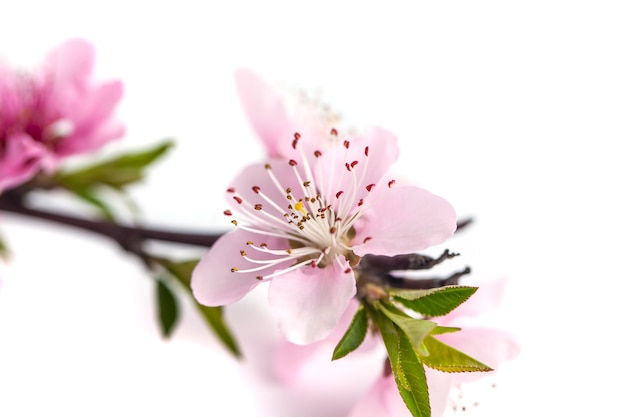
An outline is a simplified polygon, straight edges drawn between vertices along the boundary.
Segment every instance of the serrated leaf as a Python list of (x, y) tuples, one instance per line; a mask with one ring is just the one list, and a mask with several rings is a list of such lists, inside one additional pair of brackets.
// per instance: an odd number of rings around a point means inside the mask
[(436, 328), (431, 331), (430, 335), (434, 335), (457, 332), (461, 330), (461, 328), (457, 327), (437, 326)]
[(178, 319), (178, 304), (175, 295), (168, 286), (161, 279), (157, 279), (156, 283), (158, 311), (158, 316), (161, 332), (164, 337), (168, 338), (171, 334)]
[(381, 312), (399, 327), (414, 345), (416, 349), (420, 349), (421, 346), (425, 338), (430, 334), (432, 330), (436, 328), (437, 324), (431, 321), (414, 318), (403, 313), (399, 314), (391, 311), (385, 306), (381, 304), (379, 307)]
[(192, 299), (194, 304), (205, 321), (231, 353), (237, 357), (242, 357), (241, 352), (232, 333), (226, 324), (223, 318), (223, 311), (222, 307), (210, 307), (199, 304), (193, 296), (190, 286), (192, 272), (200, 259), (192, 259), (180, 261), (173, 261), (166, 258), (158, 257), (151, 257), (154, 261), (159, 263), (168, 272), (185, 288), (188, 294)]
[(346, 332), (335, 348), (333, 353), (332, 360), (336, 360), (345, 356), (358, 348), (364, 340), (366, 336), (368, 328), (368, 319), (367, 314), (363, 306), (361, 305), (355, 314)]
[(425, 365), (433, 369), (445, 372), (484, 372), (493, 370), (488, 366), (466, 354), (450, 346), (431, 336), (429, 336), (423, 341), (428, 350), (429, 356), (420, 356), (420, 361)]
[(414, 417), (430, 417), (431, 413), (428, 387), (424, 367), (420, 362), (416, 354), (411, 341), (400, 333), (399, 340), (399, 356), (400, 362), (399, 366), (402, 370), (409, 387), (408, 389), (399, 386), (400, 393), (407, 407)]
[(380, 304), (375, 307), (366, 304), (368, 313), (377, 327), (382, 337), (387, 350), (393, 374), (400, 394), (413, 417), (431, 417), (428, 387), (424, 370), (416, 355), (412, 342), (395, 323), (379, 310)]
[(422, 290), (394, 290), (390, 292), (394, 300), (402, 304), (406, 307), (429, 317), (436, 317), (448, 314), (472, 296), (478, 288), (466, 286), (446, 286), (444, 287)]

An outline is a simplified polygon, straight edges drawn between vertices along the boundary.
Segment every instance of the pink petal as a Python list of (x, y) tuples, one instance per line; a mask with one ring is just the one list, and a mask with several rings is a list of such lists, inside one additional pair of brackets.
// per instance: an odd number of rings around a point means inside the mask
[[(400, 394), (393, 375), (382, 375), (377, 379), (375, 383), (357, 402), (352, 409), (348, 417), (411, 417), (411, 414), (407, 408)], [(452, 380), (451, 375), (426, 368), (425, 369), (429, 393), (431, 412), (431, 417), (441, 417), (444, 413), (446, 409)]]
[(425, 371), (428, 385), (431, 410), (431, 417), (439, 417), (443, 415), (448, 405), (448, 400), (453, 378), (452, 374), (442, 372), (425, 367)]
[(5, 155), (0, 161), (0, 191), (16, 186), (28, 180), (37, 173), (41, 166), (41, 162), (47, 152), (46, 148), (37, 142), (33, 141), (31, 137), (24, 133), (20, 133), (8, 137), (6, 143)]
[(43, 64), (41, 70), (44, 80), (52, 83), (59, 88), (65, 88), (70, 87), (80, 90), (84, 89), (88, 84), (92, 73), (95, 51), (92, 45), (81, 39), (72, 39), (64, 43), (55, 49), (48, 55)]
[(411, 414), (406, 407), (399, 393), (394, 379), (392, 375), (386, 376), (381, 375), (370, 389), (358, 400), (349, 413), (348, 417), (411, 417)]
[[(293, 173), (294, 168), (289, 165), (286, 159), (269, 159), (268, 163), (272, 168), (272, 172), (280, 182), (280, 187), (277, 187), (272, 180), (268, 171), (265, 163), (253, 164), (246, 167), (241, 171), (231, 183), (232, 187), (240, 198), (248, 205), (262, 204), (263, 210), (281, 219), (284, 219), (283, 215), (287, 210), (287, 206), (293, 203), (286, 198), (286, 189), (291, 188), (294, 193), (294, 198), (304, 197), (301, 191), (301, 187)], [(239, 204), (234, 198), (235, 194), (227, 191), (226, 196), (227, 201), (233, 208), (238, 208)], [(281, 210), (276, 209), (263, 198), (264, 194), (272, 201), (277, 203)], [(260, 194), (253, 190), (253, 187), (259, 187)]]
[[(371, 184), (378, 184), (396, 160), (398, 156), (398, 148), (396, 136), (383, 128), (371, 128), (362, 135), (346, 139), (349, 143), (347, 150), (341, 140), (332, 146), (320, 147), (322, 155), (319, 159), (320, 168), (315, 170), (315, 176), (318, 183), (323, 185), (323, 194), (328, 199), (330, 204), (334, 204), (338, 200), (334, 197), (338, 191), (352, 192), (353, 184), (355, 177), (359, 179), (360, 185), (354, 198), (355, 203), (369, 194), (365, 187)], [(349, 172), (345, 167), (346, 163), (351, 164), (356, 163)], [(315, 149), (309, 149), (307, 155), (312, 155)], [(312, 161), (313, 165), (319, 161)]]
[(123, 94), (123, 84), (119, 81), (112, 81), (93, 88), (73, 100), (73, 103), (68, 103), (66, 117), (74, 123), (74, 132), (61, 143), (58, 150), (60, 155), (67, 155), (95, 150), (111, 140), (121, 137), (125, 128), (118, 122), (112, 119), (115, 108)]
[[(258, 272), (245, 273), (239, 272), (232, 272), (231, 268), (236, 267), (242, 270), (259, 266), (246, 261), (241, 255), (240, 250), (251, 250), (245, 242), (259, 240), (258, 235), (242, 230), (236, 230), (222, 236), (202, 258), (194, 270), (191, 279), (191, 287), (195, 298), (204, 305), (213, 306), (230, 304), (240, 299), (261, 282), (256, 277)], [(265, 236), (264, 241), (270, 247), (276, 249), (285, 249), (289, 246), (285, 241)], [(261, 253), (255, 253), (255, 259), (268, 259), (268, 255)], [(277, 268), (284, 268), (290, 265), (283, 261)]]
[[(518, 344), (511, 335), (503, 331), (491, 328), (471, 327), (467, 327), (458, 332), (445, 334), (437, 336), (438, 339), (486, 364), (496, 370), (502, 362), (514, 359), (519, 353), (520, 348)], [(453, 376), (456, 383), (473, 381), (492, 373), (475, 372), (477, 373), (460, 373)]]
[(290, 341), (296, 344), (307, 344), (315, 342), (329, 335), (337, 325), (339, 321), (356, 292), (355, 280), (353, 272), (346, 273), (336, 259), (335, 263), (324, 268), (314, 267), (308, 267), (300, 268), (288, 274), (278, 276), (272, 279), (269, 292), (269, 303), (279, 323), (280, 328), (284, 336)]
[(400, 254), (417, 252), (442, 242), (451, 237), (456, 229), (456, 213), (450, 204), (444, 199), (418, 187), (397, 187), (377, 191), (385, 194), (372, 197), (378, 198), (376, 205), (368, 210), (367, 217), (362, 219), (355, 226), (357, 233), (353, 242), (359, 243), (370, 237), (366, 244), (353, 250), (357, 255), (374, 254), (392, 256)]
[[(333, 366), (334, 362), (330, 360), (335, 347), (348, 328), (360, 304), (358, 300), (352, 298), (347, 308), (333, 331), (325, 338), (314, 343), (306, 345), (299, 345), (283, 340), (280, 341), (276, 352), (274, 369), (277, 376), (282, 383), (291, 383), (297, 381), (308, 369), (318, 371), (325, 366)], [(359, 353), (369, 352), (374, 348), (379, 346), (380, 340), (369, 331), (366, 338), (358, 349), (350, 354), (352, 356)]]
[(269, 156), (278, 156), (283, 154), (281, 150), (289, 146), (296, 130), (286, 110), (282, 97), (253, 72), (247, 69), (239, 69), (235, 74), (236, 83), (240, 98), (250, 123), (266, 147)]

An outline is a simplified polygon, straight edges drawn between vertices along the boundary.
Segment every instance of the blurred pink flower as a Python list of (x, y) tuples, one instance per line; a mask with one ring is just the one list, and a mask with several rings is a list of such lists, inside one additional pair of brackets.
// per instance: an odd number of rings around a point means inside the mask
[(84, 40), (75, 39), (66, 42), (53, 50), (33, 73), (26, 73), (11, 67), (6, 63), (0, 62), (0, 192), (28, 180), (41, 170), (53, 171), (61, 159), (71, 155), (95, 151), (109, 141), (121, 137), (125, 131), (123, 125), (113, 119), (113, 112), (124, 90), (121, 81), (97, 83), (92, 81), (94, 48)]
[[(227, 193), (231, 209), (224, 214), (237, 216), (238, 229), (221, 237), (199, 263), (192, 277), (192, 288), (198, 301), (207, 305), (222, 305), (236, 302), (262, 281), (270, 281), (269, 302), (287, 339), (296, 344), (308, 344), (324, 338), (333, 330), (356, 291), (355, 276), (352, 267), (360, 256), (368, 254), (393, 255), (416, 252), (447, 240), (456, 230), (456, 213), (447, 201), (420, 188), (411, 186), (396, 186), (386, 175), (399, 154), (395, 135), (381, 128), (373, 128), (360, 135), (343, 137), (334, 129), (323, 131), (303, 122), (306, 133), (298, 133), (299, 124), (286, 116), (282, 102), (276, 98), (267, 99), (246, 93), (245, 107), (272, 157), (268, 162), (248, 166), (236, 177)], [(247, 78), (250, 92), (272, 97), (273, 92)]]
[[(438, 339), (490, 366), (495, 370), (505, 361), (514, 359), (519, 353), (519, 346), (512, 335), (501, 330), (481, 325), (480, 318), (495, 311), (500, 304), (505, 282), (504, 280), (496, 280), (480, 285), (478, 291), (467, 301), (448, 315), (435, 319), (440, 326), (459, 327), (463, 328), (459, 332), (437, 335)], [(393, 375), (388, 372), (379, 377), (371, 388), (355, 405), (348, 417), (411, 417), (398, 391)], [(453, 386), (472, 382), (494, 372), (445, 373), (427, 368), (426, 372), (429, 389), (432, 417), (442, 417), (448, 404), (450, 391)]]

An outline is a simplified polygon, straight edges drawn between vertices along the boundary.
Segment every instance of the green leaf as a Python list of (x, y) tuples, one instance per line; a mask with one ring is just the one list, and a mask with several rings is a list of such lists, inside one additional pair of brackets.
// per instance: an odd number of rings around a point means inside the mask
[(425, 365), (433, 369), (445, 372), (484, 372), (493, 370), (490, 367), (480, 362), (468, 355), (446, 344), (431, 336), (429, 336), (423, 341), (429, 353), (427, 356), (420, 355), (420, 361)]
[(456, 327), (437, 326), (430, 334), (430, 335), (434, 335), (457, 332), (461, 330), (461, 328), (457, 327)]
[(355, 314), (349, 327), (335, 348), (333, 353), (332, 360), (335, 360), (343, 357), (355, 350), (361, 345), (366, 336), (368, 328), (368, 319), (367, 314), (363, 306), (361, 305)]
[(178, 317), (178, 305), (175, 296), (167, 284), (164, 283), (162, 279), (157, 278), (156, 282), (157, 288), (158, 316), (162, 335), (167, 338), (170, 336), (175, 324), (176, 324)]
[(181, 283), (185, 288), (190, 288), (191, 276), (193, 271), (195, 267), (200, 260), (196, 258), (182, 261), (174, 261), (164, 258), (160, 258), (154, 257), (153, 259), (161, 265)]
[(466, 286), (447, 286), (443, 287), (424, 290), (392, 290), (390, 293), (396, 301), (413, 310), (429, 317), (438, 317), (449, 313), (472, 296), (478, 288)]
[(100, 213), (102, 217), (112, 222), (115, 222), (115, 217), (111, 208), (103, 201), (97, 197), (88, 189), (82, 189), (76, 188), (71, 190), (73, 193), (84, 201), (90, 204), (96, 208)]
[(232, 354), (237, 357), (241, 357), (242, 355), (237, 343), (230, 330), (223, 319), (223, 309), (221, 306), (213, 307), (205, 306), (197, 302), (192, 293), (190, 285), (192, 272), (200, 259), (191, 259), (180, 261), (173, 261), (166, 258), (158, 257), (151, 257), (151, 259), (159, 264), (179, 282), (185, 289), (203, 318), (216, 335)]
[(223, 306), (211, 307), (202, 305), (194, 300), (194, 303), (201, 313), (206, 322), (208, 323), (215, 333), (233, 355), (239, 358), (243, 356), (230, 330), (225, 323), (223, 316)]
[(4, 242), (0, 236), (0, 258), (7, 260), (9, 256), (9, 251), (8, 247)]
[(396, 324), (384, 313), (379, 310), (380, 303), (376, 307), (366, 304), (367, 312), (380, 332), (387, 350), (393, 374), (401, 396), (413, 417), (431, 417), (428, 388), (424, 369), (417, 356), (412, 342)]
[(414, 318), (409, 316), (404, 313), (399, 314), (391, 311), (385, 306), (381, 304), (379, 307), (381, 312), (400, 328), (402, 331), (411, 341), (416, 349), (421, 350), (423, 349), (423, 341), (438, 325), (432, 321)]
[(168, 141), (144, 151), (130, 153), (119, 156), (70, 172), (63, 171), (54, 176), (53, 180), (74, 192), (88, 189), (91, 187), (105, 185), (117, 190), (121, 190), (126, 186), (144, 179), (144, 169), (160, 157), (173, 146), (173, 142)]

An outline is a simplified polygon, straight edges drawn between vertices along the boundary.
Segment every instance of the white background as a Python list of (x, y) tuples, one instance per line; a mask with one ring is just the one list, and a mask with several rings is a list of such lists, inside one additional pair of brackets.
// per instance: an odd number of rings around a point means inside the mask
[[(195, 230), (223, 230), (221, 193), (241, 166), (263, 155), (238, 102), (232, 75), (235, 68), (248, 66), (281, 87), (301, 87), (330, 103), (350, 126), (382, 125), (400, 137), (401, 155), (397, 170), (452, 202), (461, 217), (473, 216), (476, 222), (466, 233), (445, 245), (462, 254), (453, 266), (472, 265), (474, 279), (509, 278), (510, 286), (498, 320), (519, 338), (523, 354), (498, 374), (497, 389), (473, 393), (481, 405), (467, 411), (481, 416), (624, 415), (620, 378), (624, 372), (621, 343), (624, 279), (624, 153), (620, 144), (626, 135), (626, 7), (619, 1), (492, 1), (402, 2), (253, 2), (141, 2), (1, 1), (0, 54), (15, 62), (34, 63), (51, 47), (74, 35), (96, 44), (98, 76), (123, 78), (127, 89), (119, 114), (129, 127), (125, 139), (110, 146), (106, 152), (140, 147), (170, 136), (177, 140), (176, 150), (153, 170), (148, 181), (132, 190), (150, 225)], [(263, 364), (263, 352), (275, 338), (275, 324), (264, 309), (263, 288), (227, 310), (248, 359), (242, 367), (223, 351), (187, 303), (182, 322), (171, 341), (162, 341), (155, 322), (151, 280), (138, 262), (104, 239), (2, 213), (0, 229), (14, 252), (10, 264), (3, 266), (0, 293), (0, 416), (82, 415), (281, 416), (342, 417), (357, 394), (368, 387), (368, 378), (334, 377), (316, 387), (303, 385), (288, 389), (255, 380), (248, 371)], [(379, 364), (353, 366), (372, 378)]]

